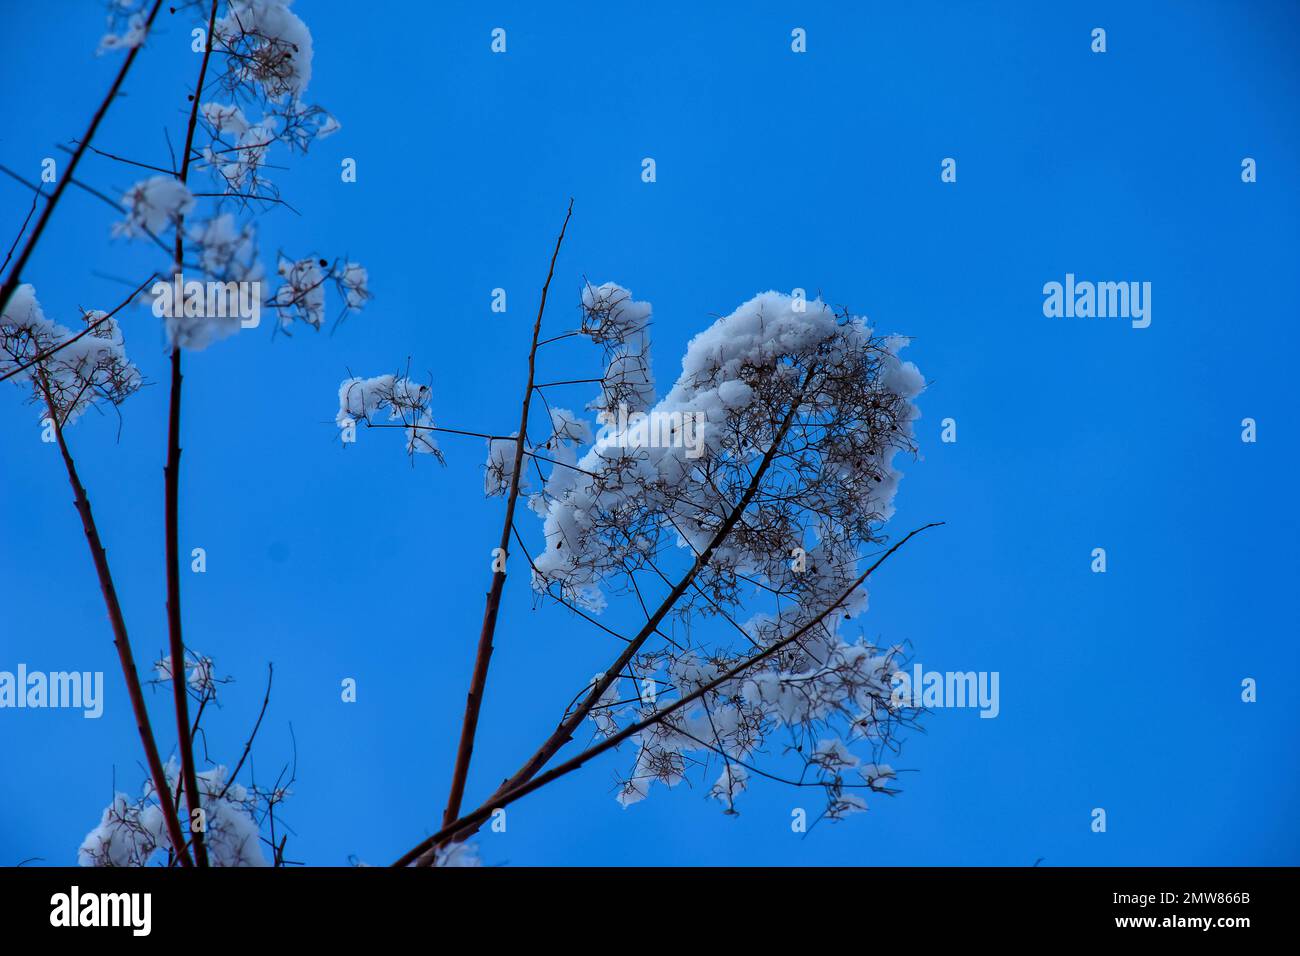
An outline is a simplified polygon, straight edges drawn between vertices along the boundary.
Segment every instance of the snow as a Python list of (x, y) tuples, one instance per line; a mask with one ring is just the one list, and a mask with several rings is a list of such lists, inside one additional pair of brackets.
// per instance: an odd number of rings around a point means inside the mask
[(413, 383), (409, 379), (387, 374), (366, 379), (352, 378), (344, 380), (339, 389), (339, 411), (335, 421), (341, 425), (346, 418), (356, 421), (367, 420), (377, 412), (387, 408), (393, 418), (398, 418), (409, 412), (419, 410), (426, 406), (428, 401), (428, 390), (426, 386)]
[(235, 0), (230, 4), (228, 13), (215, 23), (215, 35), (219, 42), (228, 47), (237, 44), (249, 46), (249, 52), (243, 59), (242, 78), (247, 82), (259, 84), (269, 99), (299, 98), (304, 94), (312, 73), (313, 46), (311, 33), (301, 19), (290, 10), (293, 0)]
[[(186, 683), (191, 689), (203, 693), (209, 692), (214, 688), (213, 663), (211, 658), (204, 656), (193, 658), (187, 656), (185, 662), (187, 673)], [(172, 656), (168, 654), (154, 664), (158, 682), (169, 682), (172, 678)]]
[(879, 789), (889, 786), (897, 777), (896, 771), (888, 764), (867, 763), (860, 766), (857, 771), (871, 789)]
[(339, 273), (337, 281), (344, 298), (345, 308), (351, 311), (359, 311), (371, 297), (368, 287), (368, 272), (363, 266), (354, 262), (347, 262)]
[(325, 321), (326, 287), (332, 284), (343, 301), (343, 315), (360, 311), (372, 297), (368, 284), (368, 272), (360, 263), (350, 262), (329, 264), (325, 259), (309, 258), (294, 260), (281, 256), (276, 270), (284, 283), (276, 291), (273, 302), (279, 313), (281, 326), (289, 329), (295, 319), (301, 321), (319, 330)]
[(220, 177), (219, 182), (226, 193), (240, 195), (262, 194), (273, 195), (262, 175), (270, 148), (279, 138), (277, 117), (269, 114), (256, 123), (250, 122), (239, 107), (209, 103), (202, 106), (202, 114), (212, 130), (214, 140), (201, 150), (206, 165)]
[(317, 139), (324, 139), (342, 129), (341, 125), (335, 117), (331, 115), (327, 115), (323, 122), (320, 123), (315, 134)]
[(640, 744), (632, 774), (624, 782), (615, 798), (625, 810), (646, 798), (652, 783), (657, 781), (671, 788), (685, 780), (685, 760), (680, 751), (658, 746), (655, 742), (656, 728), (652, 728), (637, 737)]
[(718, 387), (718, 397), (724, 407), (728, 409), (739, 409), (749, 404), (753, 395), (752, 389), (743, 381), (735, 380), (729, 380), (721, 383)]
[(232, 134), (237, 138), (249, 129), (250, 125), (241, 108), (233, 104), (225, 105), (214, 102), (210, 102), (201, 105), (201, 115), (217, 134)]
[(102, 814), (100, 823), (87, 834), (78, 850), (78, 866), (146, 866), (159, 847), (169, 845), (162, 813), (157, 804), (145, 805), (130, 803), (126, 795), (118, 792)]
[(23, 284), (16, 289), (0, 318), (0, 373), (9, 372), (60, 346), (56, 352), (14, 376), (13, 381), (31, 386), (33, 403), (44, 409), (51, 398), (62, 425), (74, 423), (86, 409), (99, 402), (119, 404), (143, 385), (139, 371), (126, 356), (124, 338), (119, 323), (102, 311), (92, 310), (83, 315), (84, 329), (75, 332), (46, 318), (31, 284)]
[(550, 409), (552, 433), (546, 444), (546, 448), (557, 449), (566, 443), (589, 444), (593, 439), (592, 429), (589, 423), (579, 418), (569, 409), (558, 407)]
[[(546, 505), (544, 534), (548, 545), (537, 561), (536, 586), (541, 590), (554, 583), (592, 609), (603, 606), (603, 599), (589, 600), (603, 573), (621, 564), (626, 553), (605, 557), (594, 553), (608, 542), (599, 536), (598, 517), (619, 511), (630, 497), (638, 497), (642, 508), (671, 515), (684, 543), (700, 551), (712, 537), (713, 525), (700, 525), (695, 516), (718, 504), (718, 495), (698, 479), (698, 471), (685, 446), (638, 448), (635, 456), (628, 455), (615, 434), (605, 434), (577, 463), (578, 468), (604, 476), (599, 480), (579, 473)], [(842, 326), (833, 312), (819, 301), (805, 303), (805, 311), (796, 311), (791, 297), (773, 291), (757, 296), (692, 339), (683, 358), (681, 374), (669, 394), (650, 409), (652, 416), (692, 415), (702, 432), (706, 454), (721, 454), (730, 431), (755, 393), (744, 377), (766, 367), (778, 378), (785, 373), (785, 357), (828, 348), (828, 358), (866, 346), (870, 332), (860, 319)], [(609, 283), (584, 292), (584, 310), (635, 314), (636, 322), (594, 321), (593, 328), (631, 326), (642, 337), (651, 308), (645, 303), (634, 303), (626, 290)], [(878, 508), (887, 519), (900, 475), (890, 465), (895, 448), (887, 446), (862, 466), (880, 478), (864, 503)], [(908, 417), (913, 411), (910, 401), (924, 385), (913, 365), (903, 365), (886, 345), (881, 385), (907, 403)], [(901, 437), (910, 436), (910, 417), (901, 422)], [(696, 507), (672, 503), (682, 492)], [(674, 495), (654, 491), (655, 484), (678, 490)], [(756, 444), (750, 449), (753, 460), (761, 455)], [(895, 351), (906, 340), (894, 340)]]
[[(605, 738), (613, 736), (620, 730), (617, 718), (621, 710), (620, 699), (620, 686), (622, 681), (616, 679), (608, 685), (587, 717), (595, 723), (597, 733)], [(605, 675), (604, 671), (593, 675), (591, 686), (595, 686)]]
[(114, 225), (113, 235), (131, 238), (150, 235), (158, 236), (194, 208), (195, 200), (187, 186), (171, 175), (159, 175), (136, 183), (122, 198), (122, 205), (126, 207), (127, 215), (125, 220)]
[(435, 867), (482, 867), (477, 845), (466, 842), (455, 842), (444, 848), (440, 848), (435, 851)]
[[(484, 489), (485, 495), (491, 497), (508, 493), (514, 473), (514, 466), (517, 448), (517, 432), (508, 438), (487, 438), (488, 454), (485, 466)], [(526, 487), (526, 476), (521, 476), (520, 488)]]
[(324, 262), (310, 257), (294, 261), (281, 256), (276, 270), (285, 283), (276, 291), (275, 304), (280, 312), (282, 326), (288, 328), (296, 317), (319, 330), (324, 320), (326, 274), (323, 270)]
[[(146, 781), (143, 796), (135, 802), (119, 791), (103, 813), (99, 824), (86, 835), (78, 850), (78, 866), (145, 866), (162, 860), (171, 844), (153, 786)], [(258, 826), (253, 816), (257, 796), (241, 785), (233, 784), (226, 790), (227, 770), (223, 765), (197, 774), (198, 787), (205, 816), (204, 836), (211, 865), (225, 867), (263, 867), (269, 865), (264, 853)], [(169, 788), (176, 793), (181, 769), (174, 757), (165, 768)]]
[[(171, 298), (155, 304), (154, 311), (164, 319), (169, 343), (197, 352), (238, 332), (246, 319), (260, 318), (263, 298), (264, 267), (259, 259), (255, 228), (251, 222), (240, 226), (231, 213), (223, 213), (206, 220), (189, 224), (186, 235), (189, 245), (187, 260), (195, 259), (206, 279), (183, 272), (183, 295), (178, 296), (170, 289), (164, 291)], [(220, 301), (207, 295), (205, 284), (201, 295), (192, 297), (187, 288), (192, 282), (220, 282), (225, 290)], [(175, 277), (160, 282), (174, 286)]]
[(868, 809), (866, 801), (855, 794), (839, 792), (833, 794), (826, 813), (827, 819), (840, 820), (853, 813), (864, 812)]
[(341, 429), (363, 422), (369, 423), (379, 412), (388, 411), (390, 420), (399, 420), (406, 425), (406, 449), (408, 454), (430, 454), (441, 461), (441, 452), (431, 433), (434, 423), (428, 408), (431, 394), (428, 387), (394, 375), (381, 375), (366, 379), (356, 377), (343, 380), (339, 389), (339, 406), (335, 422)]
[(731, 807), (735, 797), (747, 788), (749, 777), (749, 773), (744, 766), (734, 763), (727, 763), (710, 791), (709, 796)]
[(813, 763), (833, 773), (837, 774), (848, 768), (856, 767), (860, 763), (860, 759), (848, 749), (840, 738), (819, 741), (811, 758)]
[[(130, 14), (125, 28), (121, 34), (108, 33), (103, 36), (96, 51), (96, 55), (102, 55), (106, 53), (135, 48), (143, 43), (147, 33), (146, 18), (143, 13), (136, 13)], [(113, 19), (110, 15), (110, 26)]]
[[(800, 632), (799, 639), (636, 736), (636, 761), (615, 797), (626, 808), (646, 798), (656, 781), (672, 787), (685, 778), (687, 768), (723, 756), (723, 773), (708, 792), (730, 809), (750, 776), (736, 761), (777, 748), (766, 740), (781, 730), (804, 762), (806, 782), (823, 786), (830, 820), (867, 809), (849, 789), (882, 787), (893, 771), (866, 771), (857, 747), (875, 748), (892, 732), (891, 679), (901, 652), (840, 638), (840, 627), (866, 611), (867, 593), (860, 587), (815, 628), (806, 629), (814, 615), (835, 604), (861, 572), (862, 552), (879, 541), (901, 478), (893, 457), (912, 445), (915, 399), (926, 383), (915, 365), (898, 358), (908, 339), (874, 334), (863, 319), (772, 291), (756, 295), (694, 337), (687, 346), (679, 376), (666, 395), (656, 398), (648, 368), (650, 307), (614, 283), (584, 289), (582, 331), (609, 356), (601, 396), (590, 407), (604, 426), (592, 437), (567, 409), (553, 409), (548, 452), (558, 463), (529, 505), (542, 517), (545, 546), (534, 558), (534, 586), (597, 613), (607, 605), (606, 590), (631, 591), (631, 568), (660, 567), (674, 548), (690, 557), (708, 547), (777, 436), (777, 424), (796, 408), (780, 448), (799, 450), (776, 456), (747, 513), (696, 575), (695, 584), (715, 597), (695, 602), (689, 590), (673, 613), (726, 611), (749, 638), (733, 650), (730, 637), (696, 647), (646, 645), (628, 672), (646, 676), (667, 671), (669, 691), (641, 706), (619, 705), (615, 680), (587, 716), (604, 738), (708, 685), (755, 652)], [(693, 421), (702, 435), (694, 459), (688, 441), (652, 441), (654, 419)], [(741, 581), (787, 596), (771, 610), (741, 615), (755, 598)], [(802, 547), (807, 563), (797, 571), (789, 560), (794, 546)], [(628, 409), (646, 411), (644, 420), (626, 414)]]
[(188, 231), (189, 240), (199, 247), (198, 262), (206, 274), (214, 279), (225, 281), (257, 281), (263, 278), (264, 269), (257, 256), (256, 230), (251, 223), (238, 227), (233, 214), (223, 213), (203, 223), (193, 225)]
[[(7, 372), (65, 337), (67, 331), (46, 318), (31, 284), (21, 284), (15, 290), (0, 316), (0, 332), (7, 356), (0, 368), (0, 372)], [(21, 374), (20, 379), (31, 378), (31, 372)]]
[(631, 411), (644, 411), (654, 401), (654, 382), (650, 365), (649, 326), (651, 311), (650, 303), (634, 301), (630, 291), (613, 283), (605, 283), (595, 288), (588, 284), (583, 291), (581, 301), (583, 317), (580, 331), (595, 342), (604, 346), (608, 353), (601, 394), (588, 405), (589, 410), (616, 416), (620, 405)]

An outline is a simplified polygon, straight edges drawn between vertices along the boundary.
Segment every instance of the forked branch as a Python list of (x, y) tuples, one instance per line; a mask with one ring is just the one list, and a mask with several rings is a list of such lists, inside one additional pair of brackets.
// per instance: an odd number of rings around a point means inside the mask
[(466, 834), (489, 818), (493, 812), (580, 768), (586, 763), (664, 720), (792, 644), (816, 627), (838, 608), (842, 606), (880, 565), (916, 535), (943, 522), (932, 522), (911, 531), (887, 550), (850, 585), (838, 599), (788, 636), (777, 641), (727, 671), (646, 718), (630, 725), (551, 770), (513, 785), (504, 786), (486, 803), (427, 838), (393, 864), (399, 867), (418, 861), (423, 863), (431, 850)]
[[(37, 373), (47, 402), (49, 417), (74, 495), (74, 499), (92, 557), (114, 636), (114, 640), (141, 742), (170, 840), (183, 866), (193, 866), (180, 825), (166, 776), (153, 733), (118, 596), (88, 497), (67, 444), (55, 402), (44, 382), (44, 371)], [(178, 683), (184, 688), (183, 676)]]

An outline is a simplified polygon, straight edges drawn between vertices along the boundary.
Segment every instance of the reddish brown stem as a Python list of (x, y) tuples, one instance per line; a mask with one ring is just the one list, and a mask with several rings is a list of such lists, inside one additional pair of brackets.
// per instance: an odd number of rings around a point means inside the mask
[[(196, 822), (202, 820), (202, 794), (198, 787), (188, 710), (188, 692), (180, 601), (180, 565), (178, 535), (179, 470), (181, 451), (179, 438), (182, 378), (180, 345), (172, 343), (167, 459), (164, 471), (167, 596), (167, 609), (174, 707), (184, 783), (184, 794), (189, 812), (190, 831), (196, 863), (202, 868), (209, 865), (202, 824), (196, 827)], [(212, 1), (205, 48), (191, 106), (179, 179), (182, 184), (186, 184), (204, 80), (212, 49), (217, 0)], [(179, 272), (183, 258), (183, 219), (178, 216), (175, 226), (174, 270)]]
[(184, 785), (184, 793), (189, 813), (190, 832), (196, 860), (201, 867), (207, 867), (208, 861), (202, 826), (195, 826), (201, 818), (201, 793), (198, 788), (188, 713), (188, 687), (181, 619), (180, 602), (178, 528), (179, 462), (180, 458), (179, 431), (181, 380), (179, 347), (173, 347), (171, 359), (171, 388), (169, 424), (168, 459), (164, 472), (165, 484), (165, 522), (167, 577), (167, 609), (173, 698)]
[(459, 814), (473, 751), (478, 720), (493, 650), (493, 640), (506, 574), (505, 567), (516, 505), (519, 494), (527, 426), (535, 376), (536, 356), (541, 325), (550, 283), (572, 210), (571, 200), (551, 259), (534, 326), (528, 360), (528, 373), (516, 442), (514, 464), (507, 500), (506, 511), (496, 558), (496, 564), (486, 602), (449, 795), (443, 818), (444, 825), (455, 820)]
[(56, 439), (74, 494), (74, 502), (81, 519), (114, 636), (114, 641), (150, 774), (172, 846), (184, 867), (192, 865), (150, 722), (116, 589), (86, 491), (82, 483), (64, 436), (62, 425), (41, 372), (40, 377)]

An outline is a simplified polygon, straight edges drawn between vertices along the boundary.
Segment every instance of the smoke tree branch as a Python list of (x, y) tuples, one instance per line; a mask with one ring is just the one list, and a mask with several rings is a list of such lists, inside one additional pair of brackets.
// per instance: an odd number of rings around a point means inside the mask
[[(180, 342), (173, 342), (171, 361), (167, 457), (164, 473), (165, 495), (165, 534), (168, 631), (173, 674), (173, 694), (178, 740), (195, 859), (199, 867), (206, 867), (209, 863), (201, 824), (196, 827), (196, 817), (202, 821), (202, 795), (198, 788), (189, 721), (185, 671), (185, 660), (180, 601), (180, 565), (178, 535), (179, 470), (181, 453), (179, 438), (182, 383)], [(186, 184), (204, 81), (211, 55), (218, 0), (212, 0), (206, 35), (206, 43), (192, 100), (180, 170), (177, 177), (182, 186)], [(175, 226), (174, 272), (179, 273), (182, 267), (184, 233), (182, 216), (178, 214)]]
[(183, 866), (193, 866), (179, 822), (163, 765), (161, 761), (142, 692), (141, 685), (116, 589), (88, 496), (82, 483), (65, 438), (56, 404), (41, 370), (38, 374), (41, 389), (45, 395), (50, 419), (69, 481), (74, 493), (74, 500), (93, 561), (114, 636), (114, 643), (127, 687), (128, 694), (154, 788), (157, 794), (169, 838)]
[[(657, 632), (659, 625), (673, 608), (733, 529), (759, 489), (763, 479), (792, 424), (803, 400), (803, 391), (812, 379), (817, 366), (814, 362), (809, 368), (800, 389), (740, 500), (723, 521), (707, 546), (697, 555), (690, 568), (637, 633), (625, 646), (617, 659), (594, 684), (591, 690), (581, 704), (566, 717), (522, 767), (499, 787), (494, 797), (519, 787), (531, 778), (564, 746), (571, 740), (574, 732), (597, 704), (609, 686), (616, 680), (643, 645)], [(429, 851), (420, 862), (430, 866), (435, 860), (435, 854)], [(515, 474), (516, 484), (518, 479), (518, 459)], [(444, 820), (444, 828), (452, 821)]]
[(556, 262), (572, 212), (572, 198), (555, 246), (542, 292), (529, 350), (527, 382), (522, 403), (519, 428), (515, 443), (515, 456), (498, 551), (499, 569), (494, 571), (486, 602), (448, 800), (443, 817), (444, 825), (454, 821), (459, 814), (472, 755), (479, 716), (493, 649), (493, 640), (506, 574), (505, 567), (522, 476), (522, 464), (535, 375), (536, 354), (547, 297)]
[[(260, 175), (273, 144), (300, 152), (341, 127), (324, 108), (303, 100), (312, 60), (311, 33), (284, 0), (186, 0), (168, 8), (207, 27), (197, 77), (188, 76), (182, 156), (171, 151), (174, 138), (163, 127), (172, 161), (148, 162), (92, 143), (157, 17), (162, 0), (110, 4), (110, 31), (99, 47), (127, 53), (112, 87), (82, 137), (60, 144), (67, 166), (50, 194), (2, 165), (0, 173), (28, 186), (33, 195), (27, 215), (0, 262), (0, 380), (30, 386), (29, 402), (48, 411), (60, 446), (105, 599), (150, 773), (138, 797), (118, 792), (77, 850), (78, 863), (89, 866), (246, 866), (266, 865), (260, 844), (266, 843), (276, 866), (287, 862), (275, 810), (289, 795), (283, 775), (269, 791), (252, 780), (252, 750), (268, 708), (271, 677), (259, 713), (232, 773), (210, 759), (203, 721), (216, 699), (210, 659), (186, 648), (182, 629), (179, 526), (182, 348), (198, 350), (247, 326), (244, 309), (260, 309), (263, 271), (253, 223), (235, 221), (253, 199), (285, 205), (275, 186)], [(164, 484), (168, 659), (157, 663), (159, 683), (172, 682), (177, 758), (162, 762), (171, 748), (154, 738), (103, 545), (66, 441), (66, 427), (102, 403), (115, 409), (147, 383), (127, 354), (126, 337), (117, 317), (153, 277), (110, 313), (80, 309), (81, 327), (68, 329), (46, 315), (24, 273), (63, 193), (71, 185), (86, 191), (125, 217), (113, 224), (112, 235), (151, 240), (172, 264), (156, 274), (175, 278), (153, 310), (165, 323), (171, 371)], [(344, 314), (359, 311), (370, 297), (366, 268), (351, 260), (328, 261), (313, 253), (304, 258), (280, 257), (281, 289), (271, 301), (284, 330), (297, 319), (320, 329), (326, 281), (344, 298)], [(119, 202), (79, 179), (87, 152), (154, 175), (137, 181)], [(191, 270), (207, 278), (207, 303), (182, 281)], [(202, 171), (226, 186), (218, 192), (190, 189)], [(226, 153), (222, 136), (233, 133), (241, 142)]]
[(791, 634), (781, 639), (643, 720), (634, 723), (545, 773), (503, 786), (489, 801), (428, 837), (397, 860), (392, 866), (401, 867), (417, 861), (422, 863), (430, 850), (467, 833), (487, 820), (493, 812), (580, 768), (589, 761), (618, 746), (630, 738), (664, 721), (670, 716), (788, 646), (822, 623), (833, 611), (842, 606), (876, 569), (913, 537), (930, 528), (941, 526), (944, 522), (932, 522), (911, 531), (887, 550), (851, 584), (837, 600)]

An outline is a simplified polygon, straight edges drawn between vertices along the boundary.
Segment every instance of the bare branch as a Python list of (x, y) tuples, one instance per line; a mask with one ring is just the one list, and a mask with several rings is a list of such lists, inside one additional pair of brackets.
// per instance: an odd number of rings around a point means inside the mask
[[(177, 342), (172, 346), (167, 458), (164, 471), (165, 489), (165, 541), (167, 576), (167, 612), (170, 649), (174, 668), (183, 667), (185, 657), (180, 602), (180, 563), (178, 542), (179, 470), (181, 451), (179, 440), (182, 379), (181, 370), (181, 345)], [(191, 825), (197, 813), (201, 815), (201, 794), (198, 788), (188, 713), (188, 701), (185, 679), (174, 677), (172, 682), (179, 751)], [(218, 0), (212, 0), (204, 50), (191, 107), (180, 171), (177, 178), (183, 185), (187, 180), (200, 100), (211, 52)], [(190, 827), (196, 863), (200, 868), (209, 864), (202, 828)], [(180, 270), (183, 257), (183, 222), (178, 214), (175, 229), (175, 272)]]
[(58, 446), (74, 493), (74, 501), (81, 519), (114, 635), (114, 641), (153, 785), (158, 796), (170, 840), (184, 866), (193, 866), (170, 794), (167, 778), (159, 754), (146, 707), (136, 666), (118, 596), (88, 497), (65, 439), (52, 396), (44, 385), (44, 374), (40, 373)]
[(444, 824), (454, 821), (459, 813), (473, 750), (477, 724), (493, 649), (493, 640), (506, 573), (504, 566), (508, 554), (516, 504), (519, 495), (527, 427), (534, 382), (536, 357), (542, 320), (555, 264), (572, 212), (573, 203), (570, 199), (568, 210), (554, 249), (541, 297), (533, 331), (528, 361), (528, 373), (515, 449), (515, 457), (499, 546), (500, 570), (494, 571), (486, 602), (484, 614), (448, 800), (444, 813)]

